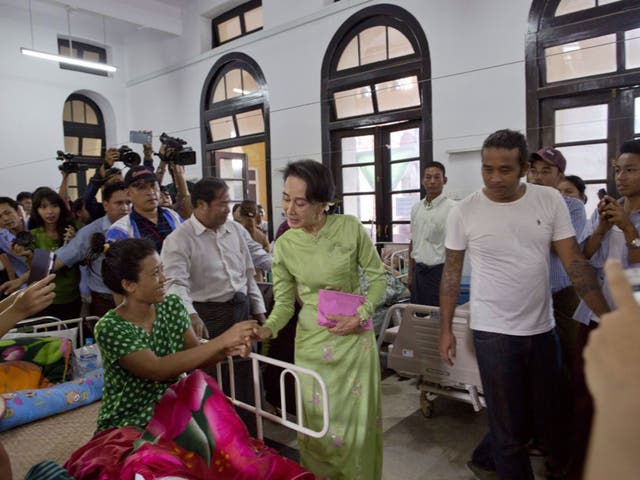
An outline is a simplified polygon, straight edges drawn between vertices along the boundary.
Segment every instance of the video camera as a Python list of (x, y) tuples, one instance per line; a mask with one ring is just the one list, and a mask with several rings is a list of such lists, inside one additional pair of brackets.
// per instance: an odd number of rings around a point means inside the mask
[(192, 165), (196, 164), (196, 154), (191, 147), (186, 147), (186, 141), (176, 137), (172, 137), (163, 132), (159, 139), (162, 144), (174, 150), (169, 155), (165, 155), (162, 160), (179, 165)]
[(68, 153), (58, 150), (57, 153), (56, 160), (63, 162), (58, 166), (58, 167), (61, 172), (69, 174), (70, 173), (76, 173), (88, 169), (88, 166), (75, 159), (76, 157), (74, 154)]
[(122, 145), (118, 150), (119, 155), (119, 160), (122, 161), (125, 166), (130, 168), (134, 166), (140, 165), (141, 161), (141, 158), (139, 154), (126, 145)]
[(16, 235), (12, 242), (12, 243), (23, 247), (31, 250), (35, 250), (35, 240), (32, 234), (28, 231), (19, 231)]

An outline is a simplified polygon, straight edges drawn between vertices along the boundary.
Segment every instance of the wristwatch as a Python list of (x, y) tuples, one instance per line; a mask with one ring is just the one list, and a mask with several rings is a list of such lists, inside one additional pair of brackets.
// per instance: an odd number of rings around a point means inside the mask
[(640, 238), (637, 237), (631, 241), (627, 243), (628, 247), (635, 248), (640, 248)]
[[(364, 328), (368, 325), (369, 319), (364, 317), (360, 314), (359, 315), (359, 324), (360, 328)], [(638, 239), (639, 241), (640, 243), (640, 239)]]

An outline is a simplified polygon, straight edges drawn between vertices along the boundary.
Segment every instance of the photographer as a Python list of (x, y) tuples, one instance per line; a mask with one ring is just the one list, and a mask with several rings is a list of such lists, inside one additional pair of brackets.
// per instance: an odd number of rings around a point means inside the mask
[(184, 165), (179, 157), (181, 152), (191, 152), (191, 150), (183, 147), (186, 143), (181, 139), (170, 137), (163, 133), (160, 137), (162, 144), (158, 155), (162, 161), (156, 170), (156, 174), (159, 184), (161, 184), (167, 167), (171, 176), (176, 193), (176, 200), (172, 208), (178, 212), (184, 220), (190, 218), (192, 211), (192, 207), (190, 199), (190, 195), (184, 173)]
[(100, 218), (105, 214), (102, 204), (97, 201), (96, 197), (99, 190), (107, 184), (123, 180), (122, 174), (120, 169), (113, 166), (114, 162), (120, 160), (120, 153), (118, 149), (114, 148), (108, 148), (105, 153), (105, 157), (102, 165), (96, 171), (86, 188), (83, 196), (85, 203), (85, 207), (93, 220)]

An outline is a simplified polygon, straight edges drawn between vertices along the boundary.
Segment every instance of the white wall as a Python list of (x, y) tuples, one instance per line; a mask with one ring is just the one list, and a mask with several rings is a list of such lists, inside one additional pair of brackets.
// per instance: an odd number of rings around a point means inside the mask
[[(26, 2), (19, 0), (4, 1), (0, 5), (0, 29), (4, 39), (0, 46), (0, 57), (3, 67), (0, 76), (0, 102), (2, 114), (0, 150), (0, 195), (15, 196), (20, 190), (32, 190), (38, 186), (45, 185), (57, 188), (60, 182), (60, 176), (55, 158), (55, 151), (64, 149), (62, 114), (64, 102), (69, 95), (77, 91), (86, 90), (102, 107), (106, 117), (112, 117), (107, 134), (107, 144), (113, 144), (126, 137), (128, 109), (126, 99), (125, 72), (121, 69), (111, 78), (60, 69), (57, 63), (28, 57), (20, 54), (20, 47), (32, 47), (28, 11), (24, 9)], [(57, 53), (57, 35), (68, 33), (66, 13), (63, 8), (34, 2), (33, 16), (34, 24), (34, 49)], [(102, 19), (75, 12), (72, 17), (72, 35), (101, 43), (103, 38)], [(124, 56), (120, 45), (109, 42), (112, 47), (109, 60), (116, 64), (123, 64)]]
[[(491, 132), (504, 127), (525, 130), (525, 93), (524, 42), (530, 4), (528, 0), (487, 0), (480, 2), (469, 0), (399, 0), (394, 2), (414, 15), (422, 25), (429, 43), (433, 79), (432, 83), (434, 158), (449, 166), (449, 192), (459, 198), (481, 185), (479, 156), (467, 152), (479, 149), (483, 139)], [(241, 51), (252, 57), (262, 68), (268, 84), (271, 113), (271, 149), (274, 208), (279, 204), (281, 182), (277, 171), (289, 160), (303, 157), (321, 159), (320, 72), (325, 50), (337, 28), (351, 15), (360, 9), (381, 2), (357, 0), (343, 1), (324, 7), (320, 1), (309, 2), (302, 17), (288, 13), (295, 8), (295, 2), (264, 2), (265, 20), (280, 18), (289, 23), (269, 28), (193, 58), (184, 57), (184, 68), (173, 68), (133, 76), (130, 82), (132, 117), (139, 123), (169, 124), (176, 129), (189, 129), (182, 135), (193, 138), (193, 146), (199, 146), (198, 103), (205, 78), (218, 57), (230, 51)], [(174, 97), (171, 109), (159, 105), (150, 116), (144, 106), (158, 95)], [(131, 45), (129, 53), (138, 48)]]
[[(81, 88), (93, 90), (103, 95), (113, 106), (118, 124), (118, 139), (125, 139), (128, 129), (151, 128), (156, 135), (164, 131), (181, 137), (200, 150), (199, 103), (204, 81), (213, 64), (224, 54), (233, 51), (245, 52), (259, 64), (267, 80), (271, 113), (271, 149), (274, 207), (278, 207), (281, 185), (278, 170), (289, 160), (304, 157), (319, 159), (321, 154), (320, 79), (322, 59), (333, 34), (348, 17), (362, 8), (384, 2), (372, 0), (344, 0), (335, 4), (324, 0), (263, 2), (266, 29), (209, 51), (210, 25), (208, 17), (229, 3), (210, 0), (193, 0), (185, 3), (182, 13), (183, 35), (175, 37), (148, 30), (135, 30), (122, 36), (114, 46), (114, 62), (124, 67), (114, 78), (104, 78), (60, 70), (56, 64), (44, 65), (32, 59), (20, 58), (17, 48), (28, 41), (28, 22), (24, 9), (2, 6), (0, 12), (0, 29), (9, 29), (8, 41), (0, 47), (0, 59), (13, 61), (17, 66), (8, 75), (6, 68), (0, 76), (0, 94), (4, 104), (3, 133), (27, 146), (24, 159), (37, 159), (49, 156), (62, 145), (61, 106), (68, 93)], [(406, 9), (418, 19), (429, 42), (433, 80), (432, 84), (434, 157), (448, 166), (448, 190), (456, 196), (462, 196), (480, 185), (479, 161), (474, 153), (488, 134), (499, 128), (525, 129), (525, 90), (524, 45), (530, 0), (448, 0), (397, 0), (393, 3)], [(30, 168), (4, 168), (13, 161), (7, 157), (10, 152), (22, 151), (2, 143), (0, 162), (3, 188), (10, 194), (52, 179), (53, 169), (21, 178)], [(67, 31), (58, 13), (57, 21), (36, 26), (45, 44), (41, 49), (55, 50), (55, 35)], [(199, 176), (202, 168), (198, 165), (187, 170), (188, 176)], [(29, 127), (34, 120), (38, 124), (36, 143)], [(4, 177), (10, 172), (11, 181), (7, 183)], [(18, 0), (0, 2), (18, 4)]]

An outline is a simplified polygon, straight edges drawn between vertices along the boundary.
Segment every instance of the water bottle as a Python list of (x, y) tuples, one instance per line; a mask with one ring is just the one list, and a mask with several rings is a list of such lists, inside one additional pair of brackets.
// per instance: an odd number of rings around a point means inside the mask
[(78, 367), (77, 376), (82, 377), (91, 371), (101, 367), (101, 362), (100, 353), (97, 345), (93, 343), (93, 338), (86, 338), (85, 345), (78, 350), (77, 355), (77, 365)]

